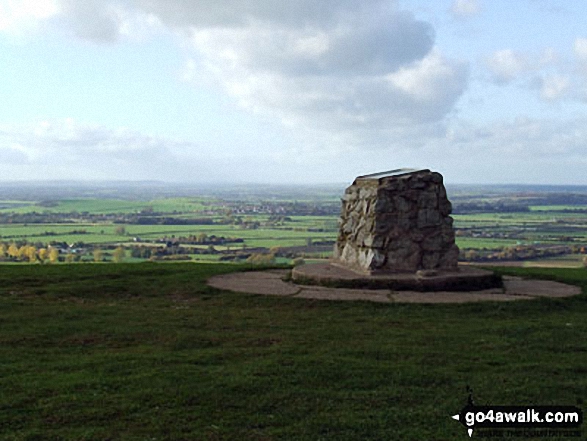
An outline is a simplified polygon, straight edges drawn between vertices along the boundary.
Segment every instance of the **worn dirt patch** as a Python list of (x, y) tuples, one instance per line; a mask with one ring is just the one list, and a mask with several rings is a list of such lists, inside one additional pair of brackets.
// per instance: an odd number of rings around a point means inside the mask
[(581, 293), (581, 288), (557, 282), (541, 280), (529, 280), (516, 277), (504, 277), (504, 289), (496, 288), (478, 291), (466, 291), (452, 292), (448, 291), (430, 292), (378, 290), (338, 288), (331, 288), (315, 286), (297, 285), (291, 282), (282, 280), (288, 275), (288, 270), (269, 270), (226, 274), (212, 277), (208, 282), (210, 286), (220, 289), (238, 292), (299, 298), (352, 301), (369, 301), (383, 303), (460, 303), (486, 301), (502, 301), (525, 300), (541, 297), (550, 297), (557, 298), (573, 296)]

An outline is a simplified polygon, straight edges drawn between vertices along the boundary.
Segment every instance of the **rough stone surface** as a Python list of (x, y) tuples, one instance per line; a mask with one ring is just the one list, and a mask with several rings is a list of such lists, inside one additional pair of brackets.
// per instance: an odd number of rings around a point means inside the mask
[(442, 176), (438, 173), (427, 170), (419, 170), (376, 178), (366, 177), (358, 177), (351, 186), (347, 188), (343, 197), (337, 242), (334, 249), (333, 261), (359, 272), (370, 274), (385, 273), (414, 273), (419, 270), (435, 270), (456, 271), (459, 250), (455, 243), (455, 237), (450, 215), (452, 207), (447, 198)]

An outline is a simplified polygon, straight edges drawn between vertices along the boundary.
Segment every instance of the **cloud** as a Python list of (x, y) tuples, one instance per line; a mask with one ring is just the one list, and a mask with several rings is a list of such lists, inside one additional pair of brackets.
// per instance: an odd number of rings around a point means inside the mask
[(182, 38), (192, 49), (187, 52), (186, 68), (182, 75), (184, 80), (219, 88), (231, 96), (244, 108), (276, 119), (300, 136), (304, 131), (325, 139), (334, 137), (358, 145), (361, 137), (370, 137), (369, 131), (396, 132), (409, 124), (433, 124), (445, 118), (466, 88), (468, 81), (468, 67), (466, 63), (445, 58), (434, 46), (434, 30), (429, 23), (416, 19), (413, 14), (399, 9), (396, 1), (380, 0), (361, 2), (354, 0), (300, 0), (293, 2), (274, 0), (228, 0), (221, 2), (210, 0), (118, 0), (59, 0), (53, 20), (80, 38), (101, 43), (113, 43), (123, 38), (135, 38), (166, 26)]
[(96, 0), (60, 0), (63, 15), (72, 30), (78, 37), (89, 40), (100, 42), (114, 42), (119, 38), (120, 32), (120, 25), (116, 9), (113, 4)]
[[(553, 48), (546, 48), (539, 53), (524, 53), (508, 49), (498, 50), (484, 60), (489, 71), (491, 80), (498, 85), (506, 85), (514, 83), (521, 88), (538, 92), (538, 97), (543, 101), (552, 102), (564, 99), (583, 99), (584, 95), (579, 86), (582, 82), (580, 73), (582, 69), (577, 67), (575, 63), (561, 60), (559, 55)], [(578, 59), (582, 58), (583, 50), (587, 62), (587, 40), (577, 39), (574, 45), (575, 53)]]
[(59, 6), (56, 0), (0, 0), (0, 32), (5, 32), (13, 34), (20, 34), (35, 28), (38, 23), (55, 15), (59, 12)]
[[(469, 123), (462, 121), (447, 132), (447, 140), (453, 147), (453, 152), (459, 154), (466, 152), (473, 157), (493, 156), (506, 158), (511, 161), (533, 161), (543, 159), (551, 159), (557, 157), (584, 157), (587, 153), (587, 118), (578, 118), (566, 120), (539, 118), (518, 117), (508, 121), (502, 121), (487, 125), (481, 125)], [(528, 152), (533, 152), (530, 158)]]
[[(377, 131), (381, 136), (410, 124), (427, 124), (443, 120), (468, 85), (468, 66), (464, 63), (444, 58), (433, 46), (433, 30), (429, 24), (416, 20), (412, 14), (389, 7), (388, 2), (371, 2), (367, 11), (359, 2), (337, 2), (330, 4), (331, 14), (310, 14), (319, 2), (313, 2), (308, 11), (300, 7), (287, 16), (271, 13), (276, 10), (260, 8), (273, 2), (250, 2), (257, 8), (246, 9), (247, 20), (226, 19), (225, 26), (218, 26), (221, 15), (210, 18), (195, 17), (190, 28), (192, 45), (200, 60), (199, 81), (205, 72), (243, 107), (255, 112), (279, 118), (285, 126), (294, 128), (298, 137), (302, 130), (312, 134), (316, 144), (326, 144), (319, 139), (336, 139), (341, 146), (348, 142), (353, 145), (366, 144), (361, 138), (370, 138), (369, 131)], [(187, 79), (197, 70), (192, 59), (185, 74)], [(188, 26), (186, 18), (180, 22)]]
[(560, 99), (566, 96), (569, 91), (571, 84), (570, 77), (563, 75), (555, 75), (548, 75), (544, 77), (539, 79), (540, 85), (540, 97), (545, 100), (550, 101)]
[(574, 52), (579, 61), (583, 62), (587, 62), (587, 38), (580, 38), (580, 37), (575, 39), (574, 46)]
[(585, 184), (583, 170), (587, 164), (587, 118), (577, 118), (566, 120), (551, 118), (518, 118), (486, 124), (469, 122), (462, 120), (454, 122), (446, 133), (446, 138), (427, 145), (420, 153), (441, 170), (446, 171), (447, 180), (455, 182), (482, 182), (549, 184)]
[(451, 6), (450, 11), (455, 18), (464, 19), (473, 17), (479, 14), (481, 7), (478, 0), (454, 0)]
[[(186, 143), (167, 139), (148, 136), (125, 129), (110, 129), (103, 126), (82, 124), (69, 118), (61, 120), (44, 121), (29, 125), (19, 126), (4, 126), (0, 128), (0, 158), (8, 158), (13, 163), (30, 166), (38, 170), (44, 170), (47, 176), (32, 176), (37, 179), (66, 178), (166, 179), (173, 180), (175, 172), (181, 175), (185, 170), (177, 156), (185, 149)], [(56, 170), (67, 170), (68, 176), (55, 176)], [(192, 151), (199, 146), (189, 145)], [(10, 176), (10, 169), (4, 174)]]
[(164, 0), (135, 0), (136, 4), (142, 9), (158, 16), (170, 27), (224, 28), (248, 27), (255, 22), (271, 23), (284, 28), (294, 28), (313, 27), (317, 25), (328, 27), (354, 16), (373, 16), (380, 12), (388, 10), (395, 10), (396, 1), (375, 0), (368, 2), (359, 2), (355, 0), (298, 0), (294, 2), (284, 2), (280, 0), (225, 0), (221, 2), (214, 0), (175, 0), (171, 2)]
[[(184, 45), (187, 65), (181, 77), (199, 87), (213, 87), (226, 93), (239, 105), (251, 112), (279, 122), (293, 139), (289, 144), (303, 144), (306, 151), (321, 151), (317, 157), (332, 157), (342, 152), (420, 146), (430, 138), (443, 133), (447, 116), (452, 114), (456, 103), (468, 86), (469, 68), (467, 62), (446, 58), (434, 44), (434, 30), (430, 24), (399, 8), (397, 1), (379, 0), (360, 2), (353, 0), (300, 0), (289, 2), (277, 0), (224, 0), (174, 0), (59, 0), (52, 21), (82, 39), (109, 44), (163, 27), (175, 33)], [(106, 159), (91, 166), (108, 173), (108, 164), (130, 165), (136, 160), (138, 170), (165, 160), (166, 155), (182, 164), (181, 147), (168, 140), (160, 140), (133, 133), (83, 125), (52, 122), (46, 133), (37, 128), (36, 136), (14, 136), (27, 153), (29, 160), (49, 164), (53, 158), (61, 158), (59, 163), (91, 164), (90, 157)], [(282, 160), (275, 152), (280, 147), (271, 146), (272, 152), (276, 161)], [(198, 146), (190, 145), (184, 148), (198, 150)]]
[(486, 59), (486, 64), (490, 71), (495, 82), (505, 84), (517, 79), (522, 74), (528, 72), (531, 68), (531, 62), (529, 56), (511, 49), (502, 49), (494, 52), (491, 56)]
[(253, 26), (229, 28), (194, 28), (192, 41), (195, 48), (203, 53), (209, 58), (219, 58), (222, 62), (251, 70), (278, 73), (285, 76), (374, 75), (389, 73), (408, 63), (421, 59), (431, 50), (433, 41), (433, 32), (430, 26), (425, 23), (416, 21), (408, 14), (396, 13), (385, 20), (379, 19), (364, 23), (355, 23), (343, 24), (332, 29), (322, 27), (302, 28), (283, 28), (270, 23), (257, 23)]

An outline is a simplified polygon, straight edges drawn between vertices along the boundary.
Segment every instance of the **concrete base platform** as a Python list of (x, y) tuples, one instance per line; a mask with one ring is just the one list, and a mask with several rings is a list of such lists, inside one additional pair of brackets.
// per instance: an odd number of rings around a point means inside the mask
[(343, 288), (378, 289), (389, 289), (399, 291), (474, 291), (500, 287), (503, 283), (501, 277), (492, 272), (471, 267), (461, 266), (455, 271), (419, 271), (415, 273), (404, 273), (367, 275), (361, 274), (340, 266), (328, 263), (302, 265), (295, 267), (292, 271), (291, 279), (294, 283), (304, 285), (314, 285)]
[(527, 280), (517, 277), (503, 276), (503, 287), (472, 291), (430, 291), (426, 292), (418, 291), (398, 291), (387, 289), (365, 289), (333, 288), (311, 285), (298, 285), (286, 280), (289, 275), (289, 270), (267, 270), (262, 271), (238, 272), (215, 276), (208, 281), (209, 286), (219, 289), (243, 293), (258, 294), (288, 298), (322, 300), (345, 301), (365, 301), (381, 303), (466, 303), (470, 302), (530, 300), (542, 297), (555, 298), (562, 298), (581, 294), (581, 288), (552, 281), (540, 280)]

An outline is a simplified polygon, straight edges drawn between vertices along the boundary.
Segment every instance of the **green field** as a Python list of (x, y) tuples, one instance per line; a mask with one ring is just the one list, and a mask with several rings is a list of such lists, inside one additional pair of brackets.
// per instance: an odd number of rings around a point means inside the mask
[[(175, 197), (138, 200), (75, 198), (35, 202), (0, 200), (0, 214), (5, 220), (0, 226), (0, 240), (7, 246), (13, 242), (35, 244), (37, 248), (47, 247), (50, 242), (72, 244), (85, 243), (86, 260), (91, 260), (92, 247), (113, 248), (121, 244), (128, 248), (138, 244), (150, 246), (159, 241), (159, 245), (181, 237), (205, 235), (243, 240), (239, 243), (216, 246), (216, 251), (233, 253), (250, 249), (254, 252), (263, 247), (266, 252), (279, 248), (306, 247), (309, 243), (334, 241), (338, 233), (338, 215), (295, 215), (273, 216), (257, 211), (268, 204), (276, 204), (275, 200), (268, 202), (254, 199), (239, 201), (200, 197)], [(587, 215), (580, 212), (563, 212), (572, 208), (583, 209), (585, 205), (530, 205), (530, 211), (459, 214), (452, 215), (457, 233), (456, 243), (463, 250), (475, 250), (487, 253), (510, 247), (560, 245), (583, 247), (587, 245)], [(152, 218), (166, 220), (167, 225), (153, 225), (137, 224), (137, 214), (142, 210), (158, 213)], [(327, 251), (296, 250), (301, 256), (328, 257)], [(213, 254), (191, 255), (197, 261), (217, 261), (220, 256)], [(201, 224), (179, 225), (175, 223), (188, 221), (194, 223), (194, 219)], [(124, 234), (120, 234), (120, 226), (125, 228)], [(213, 224), (202, 224), (202, 219)], [(321, 208), (318, 202), (313, 208)], [(293, 203), (284, 199), (284, 204)], [(297, 206), (303, 208), (298, 200)]]
[(587, 210), (587, 205), (532, 205), (529, 207), (531, 211), (553, 211), (570, 210), (574, 211), (575, 210)]
[[(19, 206), (15, 208), (11, 207), (0, 209), (1, 212), (31, 213), (29, 212), (66, 213), (74, 212), (83, 213), (104, 214), (134, 212), (138, 212), (147, 208), (151, 208), (157, 212), (198, 212), (205, 208), (204, 202), (212, 201), (211, 199), (181, 198), (172, 198), (160, 199), (149, 201), (135, 201), (112, 199), (93, 199), (69, 199), (53, 201), (49, 204), (29, 202), (29, 203), (18, 202)], [(8, 203), (15, 203), (15, 201), (5, 201)]]
[(161, 264), (112, 265), (3, 266), (0, 275), (0, 440), (238, 440), (468, 440), (463, 427), (449, 417), (461, 410), (467, 399), (466, 386), (472, 387), (477, 404), (528, 405), (577, 405), (584, 409), (587, 386), (587, 272), (583, 270), (549, 270), (509, 269), (517, 274), (554, 278), (583, 286), (584, 294), (572, 299), (453, 305), (380, 304), (360, 302), (334, 302), (235, 294), (208, 288), (203, 281), (212, 275), (241, 268), (229, 265)]
[[(234, 225), (124, 225), (126, 231), (125, 235), (116, 234), (116, 229), (122, 225), (104, 224), (13, 224), (0, 226), (0, 240), (11, 241), (23, 239), (32, 242), (40, 242), (47, 243), (52, 241), (72, 243), (81, 241), (88, 244), (95, 244), (127, 242), (131, 237), (139, 237), (144, 240), (154, 240), (164, 237), (198, 235), (202, 233), (219, 236), (244, 238), (246, 247), (275, 247), (302, 246), (306, 244), (307, 239), (318, 240), (333, 240), (336, 236), (335, 232), (327, 233), (306, 231), (307, 226), (300, 226), (298, 231), (275, 228), (261, 228), (253, 230), (244, 229)], [(88, 234), (71, 235), (66, 233), (74, 230), (86, 230)], [(56, 235), (46, 235), (47, 231)]]

